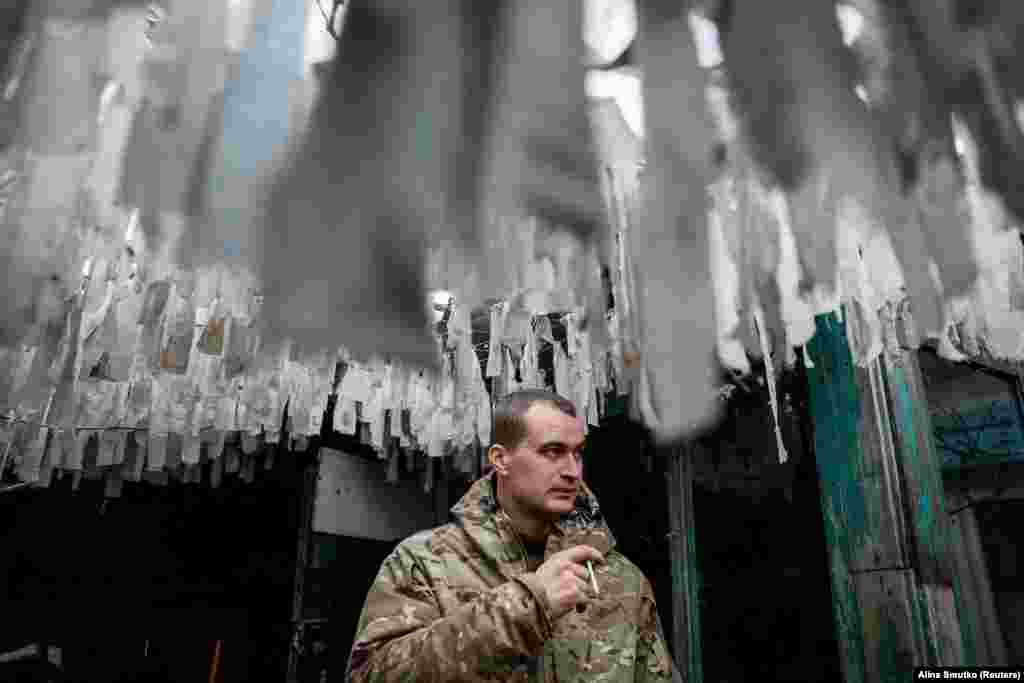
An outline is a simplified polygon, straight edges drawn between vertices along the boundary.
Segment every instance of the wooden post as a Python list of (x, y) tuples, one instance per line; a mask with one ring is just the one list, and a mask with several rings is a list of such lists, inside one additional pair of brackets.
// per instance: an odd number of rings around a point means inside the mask
[(885, 351), (882, 355), (897, 447), (897, 461), (905, 494), (909, 544), (912, 550), (911, 558), (918, 579), (927, 635), (927, 664), (953, 666), (977, 663), (973, 631), (967, 628), (961, 633), (959, 612), (975, 609), (973, 605), (957, 606), (963, 595), (954, 565), (953, 528), (946, 508), (940, 461), (934, 441), (933, 427), (917, 353), (918, 339), (908, 304), (888, 308), (883, 313)]
[(681, 674), (681, 679), (687, 683), (703, 683), (699, 591), (700, 580), (697, 557), (693, 500), (693, 467), (694, 445), (673, 448), (667, 455), (668, 459), (666, 476), (668, 493), (670, 532), (670, 553), (672, 577), (673, 652), (676, 668)]
[(956, 572), (960, 579), (958, 596), (965, 607), (960, 613), (965, 640), (973, 644), (976, 662), (993, 666), (1007, 666), (1008, 661), (1003, 634), (996, 609), (987, 566), (981, 542), (974, 510), (967, 498), (956, 492), (947, 492), (946, 499), (953, 525)]
[(807, 368), (808, 396), (814, 431), (814, 451), (821, 488), (821, 502), (828, 548), (835, 623), (844, 681), (848, 683), (860, 683), (866, 680), (862, 619), (851, 569), (856, 547), (863, 544), (866, 522), (866, 506), (857, 471), (862, 460), (858, 433), (861, 420), (861, 403), (844, 326), (834, 314), (816, 317), (816, 333), (807, 346), (806, 352), (812, 365)]
[(829, 547), (835, 615), (846, 683), (905, 679), (914, 666), (937, 665), (958, 666), (975, 662), (972, 640), (960, 631), (960, 614), (965, 606), (954, 565), (952, 528), (945, 507), (941, 475), (909, 312), (902, 327), (891, 309), (883, 317), (886, 347), (882, 357), (861, 368), (853, 364), (845, 323), (833, 314), (816, 317), (816, 334), (807, 347), (813, 367), (807, 370), (817, 467), (822, 486), (822, 504)]

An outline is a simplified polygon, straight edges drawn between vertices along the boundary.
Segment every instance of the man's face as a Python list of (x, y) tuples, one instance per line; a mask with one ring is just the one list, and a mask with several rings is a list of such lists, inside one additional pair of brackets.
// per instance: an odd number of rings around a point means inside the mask
[(582, 455), (585, 436), (582, 421), (567, 415), (549, 403), (534, 403), (524, 416), (527, 427), (527, 438), (517, 447), (509, 451), (504, 461), (507, 473), (502, 479), (503, 492), (516, 500), (526, 510), (539, 516), (553, 519), (573, 509), (582, 479)]

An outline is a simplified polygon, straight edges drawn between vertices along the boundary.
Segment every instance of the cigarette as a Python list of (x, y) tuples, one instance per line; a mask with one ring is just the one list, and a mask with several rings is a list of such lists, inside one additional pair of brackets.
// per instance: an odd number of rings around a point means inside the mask
[(596, 595), (600, 595), (600, 591), (593, 570), (591, 560), (586, 560), (587, 567), (592, 586)]

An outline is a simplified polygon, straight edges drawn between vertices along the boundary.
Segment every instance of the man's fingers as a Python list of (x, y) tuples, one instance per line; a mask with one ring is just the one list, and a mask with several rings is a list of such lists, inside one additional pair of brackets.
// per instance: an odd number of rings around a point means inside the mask
[(587, 580), (589, 576), (587, 569), (582, 564), (574, 563), (570, 562), (567, 566), (570, 572), (577, 578), (583, 580)]
[(596, 549), (591, 546), (585, 545), (578, 545), (564, 551), (564, 557), (573, 563), (582, 564), (589, 560), (595, 562), (603, 562), (605, 557)]

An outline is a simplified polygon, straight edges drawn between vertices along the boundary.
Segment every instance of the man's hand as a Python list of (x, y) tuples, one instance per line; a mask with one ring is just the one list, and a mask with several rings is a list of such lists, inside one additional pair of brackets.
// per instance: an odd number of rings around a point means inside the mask
[(586, 561), (603, 562), (603, 557), (600, 552), (591, 546), (579, 545), (552, 555), (547, 561), (538, 568), (535, 574), (545, 592), (549, 607), (551, 619), (557, 619), (573, 609), (593, 592), (590, 584)]

